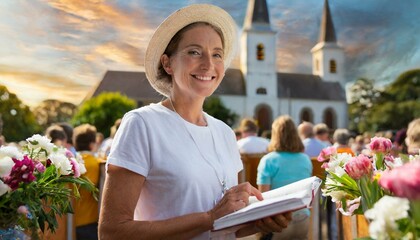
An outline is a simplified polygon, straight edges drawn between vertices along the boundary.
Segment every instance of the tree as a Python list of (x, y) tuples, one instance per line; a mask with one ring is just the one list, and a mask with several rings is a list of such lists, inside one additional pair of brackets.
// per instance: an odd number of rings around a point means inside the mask
[(211, 96), (213, 97), (210, 97), (205, 100), (203, 108), (205, 112), (206, 112), (210, 115), (226, 123), (227, 125), (232, 126), (235, 122), (238, 116), (236, 113), (233, 112), (232, 113), (230, 109), (226, 108), (222, 101), (221, 101), (219, 97), (215, 96)]
[(122, 118), (125, 113), (137, 107), (136, 102), (128, 97), (117, 92), (103, 92), (97, 96), (92, 98), (88, 100), (82, 104), (77, 112), (74, 116), (71, 122), (75, 126), (85, 123), (91, 124), (95, 126), (99, 132), (103, 133), (105, 136), (109, 136), (111, 127), (118, 118)]
[(367, 120), (368, 125), (372, 126), (372, 129), (376, 131), (381, 130), (387, 130), (391, 129), (395, 130), (403, 128), (406, 128), (409, 122), (414, 119), (420, 117), (420, 69), (413, 69), (403, 73), (393, 82), (383, 90), (378, 98), (376, 103), (372, 108), (370, 112), (369, 117)]
[(66, 102), (62, 102), (58, 100), (48, 99), (50, 100), (45, 100), (40, 104), (36, 107), (35, 107), (33, 111), (37, 120), (38, 124), (40, 124), (45, 130), (49, 126), (54, 123), (63, 122), (68, 122), (71, 120), (77, 109), (77, 106), (71, 103)]
[(348, 110), (349, 112), (349, 129), (356, 132), (362, 132), (369, 131), (371, 127), (367, 122), (367, 118), (369, 117), (369, 112), (373, 106), (380, 94), (379, 90), (376, 89), (374, 85), (374, 80), (363, 78), (359, 78), (350, 88), (350, 102)]
[(0, 113), (3, 124), (2, 129), (2, 134), (8, 142), (16, 141), (20, 141), (25, 139), (29, 137), (35, 133), (39, 133), (41, 129), (37, 123), (34, 115), (28, 106), (22, 103), (20, 99), (14, 94), (8, 91), (8, 89), (4, 86), (0, 85)]

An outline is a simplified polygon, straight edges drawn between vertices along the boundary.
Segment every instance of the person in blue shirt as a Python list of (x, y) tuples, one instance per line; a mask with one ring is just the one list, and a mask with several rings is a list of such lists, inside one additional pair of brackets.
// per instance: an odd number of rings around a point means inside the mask
[[(307, 178), (312, 175), (312, 164), (310, 158), (304, 152), (304, 146), (299, 136), (295, 124), (289, 115), (282, 115), (275, 120), (272, 125), (272, 135), (270, 143), (268, 147), (269, 153), (262, 157), (258, 166), (257, 181), (258, 189), (263, 192), (281, 187), (299, 180)], [(290, 225), (280, 233), (273, 233), (272, 239), (307, 239), (309, 230), (310, 212), (308, 209), (303, 209), (293, 213), (292, 221), (288, 224)]]

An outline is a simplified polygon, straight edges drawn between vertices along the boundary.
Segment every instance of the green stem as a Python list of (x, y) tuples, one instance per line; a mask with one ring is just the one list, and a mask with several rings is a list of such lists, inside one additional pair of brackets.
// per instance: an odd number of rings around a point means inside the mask
[(414, 237), (414, 239), (419, 239), (416, 237), (420, 237), (420, 233), (418, 232), (420, 229), (420, 200), (411, 200), (410, 203), (410, 208), (412, 216), (412, 230)]
[(384, 164), (383, 153), (376, 153), (375, 165), (377, 170), (383, 170), (385, 169)]
[(373, 196), (372, 190), (370, 184), (370, 177), (368, 176), (364, 176), (357, 180), (357, 183), (361, 193), (361, 203), (363, 212), (364, 212), (369, 209), (371, 209), (376, 201)]

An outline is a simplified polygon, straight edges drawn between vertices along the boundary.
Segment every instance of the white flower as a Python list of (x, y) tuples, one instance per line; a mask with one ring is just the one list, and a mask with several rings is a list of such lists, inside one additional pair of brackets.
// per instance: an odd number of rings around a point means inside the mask
[(86, 166), (85, 168), (85, 163), (82, 157), (82, 156), (78, 153), (77, 152), (75, 158), (78, 163), (79, 169), (81, 175), (85, 174), (87, 171)]
[(330, 163), (329, 161), (327, 171), (330, 172), (334, 173), (340, 177), (345, 174), (343, 167), (352, 157), (353, 156), (347, 153), (339, 153), (341, 154), (337, 154), (335, 157), (331, 158)]
[(6, 157), (15, 158), (19, 160), (21, 160), (23, 159), (23, 155), (19, 150), (17, 147), (13, 146), (1, 146), (0, 149), (0, 159)]
[(0, 181), (0, 196), (1, 196), (11, 190), (10, 187), (1, 180)]
[(9, 175), (15, 163), (14, 162), (11, 157), (6, 156), (2, 158), (0, 158), (0, 177), (5, 177)]
[(33, 149), (39, 151), (37, 150), (43, 149), (47, 151), (47, 153), (46, 155), (50, 154), (53, 150), (55, 146), (52, 142), (51, 144), (51, 140), (45, 136), (42, 136), (38, 134), (36, 134), (31, 137), (25, 140), (28, 142), (28, 145), (27, 145), (29, 149)]
[(65, 155), (54, 153), (52, 153), (49, 157), (49, 158), (54, 166), (59, 170), (61, 175), (68, 175), (70, 174), (72, 170), (72, 166), (69, 160)]
[(370, 236), (376, 239), (388, 239), (388, 236), (398, 235), (398, 226), (396, 222), (398, 220), (403, 219), (408, 217), (409, 203), (408, 199), (388, 196), (384, 196), (379, 201), (375, 203), (373, 208), (368, 210), (364, 214), (366, 218), (373, 220), (369, 226), (369, 230)]

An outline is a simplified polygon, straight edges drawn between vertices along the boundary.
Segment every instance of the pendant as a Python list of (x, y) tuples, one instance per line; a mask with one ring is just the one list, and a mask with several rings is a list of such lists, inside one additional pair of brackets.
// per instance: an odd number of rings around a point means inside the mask
[(226, 181), (222, 181), (221, 183), (222, 187), (222, 193), (225, 194), (228, 190), (227, 186), (226, 185)]

